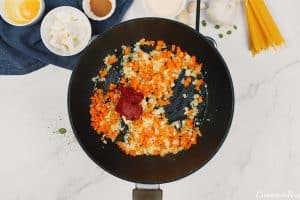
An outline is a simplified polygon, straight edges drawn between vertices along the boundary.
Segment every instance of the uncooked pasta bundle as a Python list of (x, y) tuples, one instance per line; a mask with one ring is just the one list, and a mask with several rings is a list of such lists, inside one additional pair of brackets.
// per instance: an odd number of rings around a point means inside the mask
[(250, 49), (253, 55), (255, 55), (266, 49), (272, 48), (276, 49), (276, 48), (281, 46), (285, 43), (284, 39), (279, 30), (268, 9), (264, 1), (265, 0), (245, 0), (244, 2), (248, 24)]

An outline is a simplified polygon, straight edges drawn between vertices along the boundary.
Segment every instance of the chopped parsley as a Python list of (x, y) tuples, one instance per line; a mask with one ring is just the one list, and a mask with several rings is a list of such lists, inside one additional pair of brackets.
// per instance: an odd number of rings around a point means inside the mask
[(229, 30), (225, 33), (228, 35), (229, 35), (233, 32), (230, 30)]
[(58, 133), (63, 135), (68, 131), (64, 128), (60, 128), (59, 130), (58, 128)]

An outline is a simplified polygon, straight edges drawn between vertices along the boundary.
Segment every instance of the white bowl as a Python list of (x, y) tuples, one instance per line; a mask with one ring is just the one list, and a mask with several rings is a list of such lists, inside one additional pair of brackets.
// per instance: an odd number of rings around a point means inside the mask
[[(40, 31), (42, 40), (46, 47), (53, 53), (62, 56), (71, 56), (80, 53), (88, 44), (91, 38), (92, 32), (90, 21), (88, 19), (85, 14), (78, 9), (73, 7), (67, 6), (62, 6), (54, 9), (49, 12), (44, 18), (41, 25)], [(71, 13), (82, 20), (82, 22), (79, 28), (75, 30), (81, 30), (85, 31), (84, 36), (79, 43), (73, 50), (69, 51), (65, 51), (54, 46), (50, 44), (51, 37), (50, 34), (51, 27), (52, 27), (54, 23), (55, 17), (58, 13)]]
[[(174, 19), (185, 7), (187, 3), (187, 0), (181, 0), (180, 4), (176, 5), (173, 3), (176, 1), (172, 0), (167, 1), (165, 0), (143, 0), (143, 4), (145, 9), (151, 13), (154, 17), (160, 17)], [(166, 5), (163, 5), (171, 9), (171, 6), (177, 6), (177, 9), (173, 12), (167, 13), (163, 13), (162, 3)], [(158, 4), (155, 7), (154, 9), (153, 4), (154, 3)], [(151, 2), (152, 5), (148, 4)]]
[(8, 23), (11, 25), (16, 26), (26, 26), (31, 25), (35, 23), (40, 20), (44, 12), (45, 8), (45, 4), (44, 0), (39, 0), (40, 4), (40, 9), (37, 15), (37, 16), (27, 23), (23, 24), (19, 24), (12, 21), (6, 16), (6, 11), (4, 9), (4, 5), (3, 7), (4, 1), (5, 0), (0, 0), (0, 14), (3, 19)]
[(89, 0), (82, 0), (82, 7), (86, 15), (90, 18), (96, 21), (102, 21), (107, 19), (112, 16), (112, 15), (115, 11), (116, 7), (116, 0), (110, 0), (110, 1), (112, 4), (112, 8), (110, 12), (105, 16), (101, 17), (96, 16), (91, 10), (89, 2), (91, 1)]

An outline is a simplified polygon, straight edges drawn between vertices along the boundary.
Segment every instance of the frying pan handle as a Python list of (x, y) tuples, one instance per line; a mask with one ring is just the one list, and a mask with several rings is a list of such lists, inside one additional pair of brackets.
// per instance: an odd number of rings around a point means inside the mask
[[(195, 28), (197, 32), (201, 31), (199, 30), (200, 24), (200, 8), (201, 0), (197, 0), (196, 13), (196, 24)], [(207, 41), (214, 47), (217, 48), (217, 44), (215, 40), (212, 38), (208, 36), (206, 36)]]
[(207, 41), (211, 44), (209, 45), (211, 45), (216, 48), (217, 48), (217, 44), (215, 40), (211, 37), (207, 36), (205, 36)]
[(162, 200), (162, 191), (159, 187), (159, 185), (146, 185), (136, 184), (136, 188), (133, 191), (133, 200)]
[(201, 0), (197, 0), (196, 9), (196, 24), (195, 28), (197, 32), (201, 31), (199, 30), (200, 22), (200, 8)]
[(133, 200), (162, 200), (162, 190), (160, 189), (134, 189), (133, 192)]

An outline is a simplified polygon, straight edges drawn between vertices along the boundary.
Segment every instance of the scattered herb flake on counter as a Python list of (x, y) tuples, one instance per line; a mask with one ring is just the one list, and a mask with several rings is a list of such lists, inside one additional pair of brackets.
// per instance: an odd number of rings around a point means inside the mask
[(204, 25), (204, 28), (207, 24), (206, 20), (202, 20), (201, 23), (203, 27)]
[(221, 33), (217, 36), (220, 38), (223, 38), (224, 35)]
[(229, 30), (225, 33), (228, 35), (229, 35), (233, 32), (230, 30)]
[(59, 130), (58, 128), (58, 133), (63, 135), (68, 131), (64, 128), (60, 128)]
[(235, 25), (232, 27), (236, 30), (237, 30), (237, 26)]
[(214, 25), (215, 29), (220, 29), (220, 25), (215, 25), (215, 27)]

